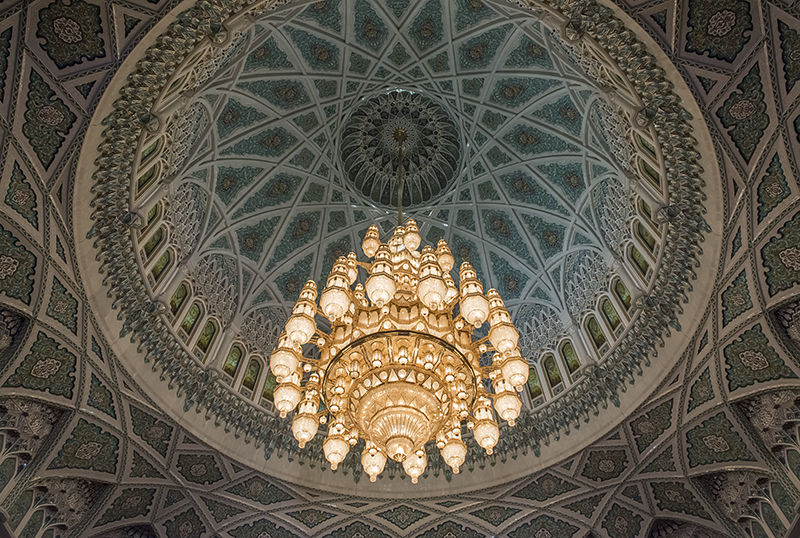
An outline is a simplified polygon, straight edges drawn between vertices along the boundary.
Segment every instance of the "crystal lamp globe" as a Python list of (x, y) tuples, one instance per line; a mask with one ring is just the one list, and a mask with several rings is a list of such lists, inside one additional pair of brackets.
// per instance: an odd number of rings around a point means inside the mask
[[(360, 438), (366, 442), (360, 463), (374, 482), (389, 458), (399, 462), (415, 484), (427, 466), (426, 443), (434, 441), (444, 461), (457, 473), (467, 454), (467, 447), (461, 437), (463, 425), (472, 430), (478, 445), (491, 454), (500, 437), (498, 418), (513, 426), (522, 406), (517, 393), (527, 381), (528, 365), (519, 352), (517, 332), (497, 290), (485, 291), (469, 262), (460, 267), (458, 288), (450, 274), (455, 262), (446, 241), (439, 241), (436, 249), (426, 246), (419, 252), (421, 240), (416, 223), (412, 219), (397, 228), (387, 243), (382, 243), (376, 226), (370, 227), (361, 246), (370, 263), (358, 261), (355, 252), (336, 260), (320, 295), (313, 281), (306, 282), (269, 365), (278, 382), (273, 398), (282, 418), (296, 409), (291, 430), (301, 449), (316, 436), (320, 423), (328, 427), (322, 451), (334, 470)], [(330, 332), (324, 332), (314, 322), (318, 312), (330, 321)], [(486, 338), (473, 339), (473, 331), (488, 321), (490, 329)], [(317, 346), (320, 358), (305, 357), (302, 346)], [(480, 356), (491, 356), (490, 364), (481, 366)]]

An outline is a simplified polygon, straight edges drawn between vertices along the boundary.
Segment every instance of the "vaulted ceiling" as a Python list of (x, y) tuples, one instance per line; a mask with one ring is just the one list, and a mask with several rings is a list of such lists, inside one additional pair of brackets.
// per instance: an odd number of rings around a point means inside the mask
[[(475, 1), (331, 0), (260, 7), (239, 27), (202, 26), (234, 2), (185, 3), (142, 0), (7, 1), (0, 3), (0, 295), (0, 506), (16, 536), (133, 536), (169, 538), (469, 536), (646, 538), (665, 535), (782, 538), (800, 500), (800, 302), (800, 171), (800, 1), (616, 0), (617, 25), (601, 27), (594, 1), (548, 3), (568, 20), (554, 31), (546, 7)], [(224, 355), (216, 366), (229, 407), (202, 406), (195, 364), (147, 359), (130, 340), (141, 327), (107, 291), (120, 285), (115, 271), (96, 272), (95, 249), (106, 239), (91, 220), (110, 208), (91, 206), (93, 174), (118, 157), (98, 151), (101, 131), (120, 128), (109, 119), (116, 97), (153, 103), (169, 77), (157, 69), (174, 54), (188, 55), (201, 35), (219, 40), (221, 54), (198, 58), (191, 91), (171, 101), (168, 87), (157, 97), (164, 106), (157, 116), (117, 115), (144, 135), (167, 132), (172, 139), (165, 220), (174, 251), (187, 260), (185, 271), (222, 324), (207, 353), (240, 340), (250, 353), (266, 353), (303, 280), (325, 275), (334, 257), (357, 248), (369, 223), (389, 232), (396, 218), (385, 190), (366, 183), (355, 163), (377, 157), (358, 136), (376, 126), (388, 106), (373, 96), (400, 89), (437, 128), (427, 134), (429, 166), (416, 161), (406, 202), (427, 243), (446, 238), (460, 259), (473, 261), (487, 284), (498, 288), (517, 317), (547, 310), (556, 322), (527, 334), (531, 363), (540, 348), (570, 334), (571, 323), (591, 306), (619, 265), (614, 253), (636, 208), (623, 202), (632, 172), (621, 157), (627, 150), (603, 116), (609, 90), (583, 71), (568, 48), (585, 34), (602, 44), (631, 35), (667, 69), (686, 108), (694, 112), (707, 194), (702, 263), (685, 275), (687, 303), (671, 325), (665, 346), (643, 360), (593, 415), (551, 430), (557, 434), (522, 443), (526, 428), (495, 457), (475, 456), (458, 478), (434, 468), (415, 490), (397, 468), (386, 472), (377, 491), (368, 490), (355, 465), (334, 474), (316, 457), (300, 458), (287, 424), (278, 421), (261, 395), (268, 375), (248, 390), (241, 373), (225, 381)], [(148, 202), (135, 201), (140, 222), (119, 206), (117, 228), (146, 250)], [(633, 48), (620, 62), (630, 79), (656, 80)], [(151, 79), (153, 94), (137, 95), (122, 88), (135, 65)], [(527, 394), (527, 407), (545, 413), (567, 399), (551, 393), (543, 402)], [(691, 214), (665, 214), (653, 231), (686, 227)], [(196, 33), (156, 40), (173, 20)], [(140, 157), (147, 147), (136, 137), (114, 151)], [(388, 120), (414, 126), (420, 112), (398, 112)], [(665, 296), (654, 292), (635, 307), (649, 313)], [(575, 262), (581, 251), (598, 256), (594, 266)], [(353, 30), (372, 25), (369, 40)], [(140, 272), (146, 281), (155, 257)]]

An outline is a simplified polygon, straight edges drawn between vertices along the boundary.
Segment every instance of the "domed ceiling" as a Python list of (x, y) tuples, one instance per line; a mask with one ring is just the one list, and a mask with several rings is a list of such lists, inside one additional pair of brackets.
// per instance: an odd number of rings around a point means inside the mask
[[(388, 153), (397, 150), (391, 135), (397, 125), (414, 125), (406, 151), (407, 186), (403, 199), (428, 244), (445, 237), (459, 260), (470, 261), (487, 287), (497, 287), (513, 314), (525, 303), (529, 313), (547, 312), (547, 325), (526, 340), (526, 353), (531, 357), (586, 307), (604, 281), (612, 248), (620, 244), (630, 212), (623, 176), (609, 148), (610, 133), (602, 118), (608, 112), (594, 82), (581, 72), (542, 26), (511, 5), (487, 4), (476, 10), (467, 2), (378, 3), (363, 0), (283, 9), (262, 19), (249, 33), (237, 38), (230, 60), (213, 79), (199, 88), (189, 113), (199, 115), (193, 128), (199, 135), (177, 179), (176, 196), (197, 208), (191, 218), (181, 207), (173, 212), (186, 236), (179, 237), (207, 295), (217, 298), (218, 280), (202, 276), (212, 268), (225, 267), (228, 291), (219, 312), (268, 353), (275, 341), (258, 337), (257, 328), (288, 313), (306, 278), (323, 282), (336, 258), (358, 248), (369, 224), (391, 233), (396, 223), (396, 161)], [(410, 105), (387, 103), (382, 95), (400, 89)]]
[[(641, 49), (650, 83), (628, 81), (626, 72), (567, 22), (567, 34), (542, 23), (558, 26), (559, 14), (505, 3), (332, 1), (310, 5), (284, 5), (211, 28), (213, 44), (198, 48), (170, 74), (170, 83), (147, 112), (137, 113), (145, 130), (133, 135), (128, 121), (115, 119), (141, 104), (120, 105), (107, 119), (126, 141), (135, 135), (139, 145), (133, 166), (117, 173), (102, 165), (95, 175), (95, 224), (90, 233), (103, 253), (102, 269), (126, 311), (120, 335), (131, 334), (175, 383), (186, 410), (196, 404), (264, 444), (268, 461), (288, 430), (274, 414), (268, 358), (306, 279), (324, 282), (335, 259), (358, 248), (370, 224), (389, 234), (396, 225), (398, 150), (392, 134), (405, 127), (403, 216), (415, 218), (425, 243), (446, 239), (458, 262), (469, 261), (486, 287), (499, 290), (521, 334), (520, 347), (532, 370), (524, 398), (528, 410), (515, 429), (506, 429), (496, 452), (504, 456), (521, 448), (539, 457), (541, 444), (575, 428), (611, 401), (620, 406), (619, 391), (658, 352), (652, 347), (659, 342), (670, 350), (680, 343), (668, 337), (684, 323), (695, 324), (696, 311), (684, 316), (680, 303), (692, 290), (686, 279), (698, 260), (705, 224), (698, 187), (701, 169), (687, 123), (690, 118), (671, 91), (655, 61)], [(320, 435), (308, 450), (287, 447), (292, 457), (312, 463), (320, 457)], [(119, 225), (134, 226), (134, 261), (119, 235)], [(102, 160), (116, 167), (123, 145), (111, 144)], [(580, 434), (587, 441), (614, 423), (599, 421)], [(647, 373), (649, 385), (670, 365), (674, 355)], [(110, 185), (130, 176), (130, 199)], [(131, 212), (121, 216), (107, 209), (128, 202)], [(469, 461), (486, 458), (473, 449)], [(665, 115), (653, 103), (677, 112)]]

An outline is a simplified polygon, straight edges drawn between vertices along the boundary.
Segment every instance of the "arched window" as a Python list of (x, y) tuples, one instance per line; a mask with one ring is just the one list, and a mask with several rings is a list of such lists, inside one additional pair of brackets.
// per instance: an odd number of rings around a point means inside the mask
[(180, 285), (173, 295), (170, 301), (170, 312), (173, 317), (176, 316), (186, 299), (188, 295), (188, 287), (185, 282), (180, 284)]
[(198, 321), (202, 316), (203, 309), (199, 302), (194, 302), (187, 312), (180, 326), (180, 328), (187, 337), (191, 335)]
[(202, 330), (199, 336), (197, 343), (197, 347), (203, 352), (207, 352), (212, 342), (217, 331), (216, 324), (212, 320), (208, 320)]
[(647, 220), (652, 223), (653, 219), (651, 207), (643, 200), (639, 198), (638, 203), (639, 213)]
[(540, 380), (536, 368), (533, 367), (529, 369), (529, 376), (527, 384), (527, 388), (531, 401), (535, 403), (537, 399), (543, 397), (543, 392)]
[(171, 252), (168, 248), (157, 261), (153, 268), (151, 272), (152, 277), (155, 283), (159, 282), (161, 278), (166, 273), (166, 269), (171, 265), (172, 261), (172, 256)]
[(577, 354), (573, 345), (570, 341), (566, 341), (561, 347), (560, 352), (570, 374), (572, 374), (580, 368), (581, 364)]
[(613, 305), (611, 301), (607, 298), (603, 298), (600, 305), (604, 316), (613, 332), (619, 327), (621, 323), (621, 319)]
[(648, 139), (635, 132), (635, 137), (638, 143), (637, 146), (641, 149), (651, 158), (655, 161), (657, 160), (655, 147), (653, 145)]
[(262, 394), (262, 398), (271, 402), (274, 402), (274, 392), (277, 387), (277, 380), (270, 370), (267, 375), (267, 376)]
[(800, 479), (800, 453), (793, 449), (786, 449), (786, 458), (788, 466), (798, 479)]
[(163, 143), (163, 137), (159, 137), (153, 141), (143, 149), (140, 159), (140, 165), (145, 163), (154, 155), (160, 150)]
[(626, 311), (630, 310), (632, 299), (630, 294), (626, 286), (622, 283), (621, 279), (617, 279), (614, 288), (615, 293), (624, 307)]
[(243, 377), (242, 386), (250, 390), (250, 391), (254, 390), (258, 379), (261, 367), (260, 363), (256, 358), (251, 358)]
[(639, 158), (640, 169), (646, 179), (654, 186), (660, 190), (660, 175), (646, 160)]
[(600, 351), (607, 342), (606, 337), (602, 330), (602, 329), (594, 316), (589, 316), (586, 323), (586, 328), (591, 338), (591, 339), (598, 351)]
[(642, 224), (641, 222), (637, 222), (635, 226), (636, 234), (648, 250), (652, 253), (654, 253), (656, 244), (656, 240), (650, 233)]
[(552, 354), (548, 354), (543, 362), (543, 367), (548, 380), (548, 382), (554, 394), (556, 394), (561, 391), (562, 379), (561, 374), (556, 364), (554, 356)]
[(649, 267), (649, 263), (642, 254), (635, 246), (631, 246), (629, 250), (629, 256), (637, 270), (643, 278), (646, 278)]
[(242, 348), (237, 344), (236, 344), (231, 347), (225, 362), (223, 366), (223, 372), (232, 377), (234, 377), (238, 368), (240, 362), (242, 358), (243, 354)]
[(164, 231), (163, 227), (159, 227), (156, 231), (143, 246), (144, 256), (145, 259), (149, 259), (153, 253), (161, 243), (164, 237)]
[(161, 213), (161, 203), (157, 203), (149, 210), (146, 219), (146, 224), (144, 228), (141, 233), (141, 235), (146, 235), (147, 233), (154, 224), (159, 221)]
[(160, 164), (158, 161), (138, 178), (137, 185), (137, 194), (140, 195), (154, 182), (158, 175), (160, 168)]

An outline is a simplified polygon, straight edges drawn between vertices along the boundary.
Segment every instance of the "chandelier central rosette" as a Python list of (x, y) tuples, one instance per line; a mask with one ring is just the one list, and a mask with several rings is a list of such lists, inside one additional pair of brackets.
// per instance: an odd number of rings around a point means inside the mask
[[(455, 261), (445, 240), (440, 240), (435, 250), (429, 245), (418, 251), (421, 242), (416, 223), (412, 219), (397, 228), (387, 244), (380, 241), (377, 226), (369, 227), (361, 248), (371, 263), (358, 261), (355, 252), (336, 260), (317, 304), (317, 287), (314, 281), (306, 282), (269, 363), (278, 383), (273, 400), (282, 417), (297, 409), (291, 429), (301, 448), (316, 436), (319, 424), (327, 424), (328, 432), (322, 450), (334, 470), (361, 437), (367, 444), (360, 461), (373, 482), (383, 470), (388, 457), (400, 462), (415, 484), (427, 465), (425, 443), (435, 440), (443, 458), (456, 474), (465, 460), (467, 447), (462, 438), (462, 425), (470, 429), (477, 443), (490, 455), (500, 436), (496, 416), (513, 426), (522, 406), (518, 394), (528, 379), (528, 364), (519, 353), (517, 332), (498, 292), (491, 288), (486, 294), (471, 264), (464, 262), (459, 269), (459, 287), (450, 274)], [(330, 320), (329, 334), (317, 327), (315, 318), (318, 313)], [(490, 326), (487, 338), (473, 339), (473, 332), (487, 321)], [(304, 356), (302, 346), (310, 343), (319, 349), (319, 358)], [(362, 271), (369, 274), (363, 284), (357, 282)], [(489, 365), (481, 365), (480, 356), (490, 356)]]

